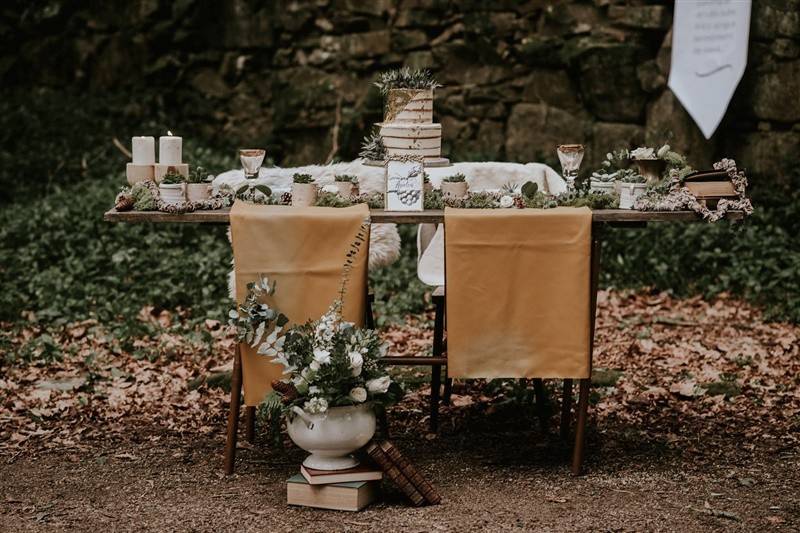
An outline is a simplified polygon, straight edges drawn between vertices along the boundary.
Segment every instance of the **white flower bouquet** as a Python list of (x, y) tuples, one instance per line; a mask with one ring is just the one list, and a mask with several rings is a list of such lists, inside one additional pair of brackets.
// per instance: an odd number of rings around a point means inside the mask
[(399, 399), (403, 392), (400, 386), (392, 381), (381, 361), (386, 352), (386, 347), (375, 331), (357, 327), (352, 323), (344, 321), (341, 315), (341, 301), (337, 300), (319, 320), (287, 328), (288, 319), (260, 301), (261, 296), (273, 294), (276, 286), (263, 276), (259, 282), (248, 284), (248, 296), (236, 311), (231, 311), (230, 316), (239, 340), (257, 348), (258, 352), (284, 367), (283, 387), (274, 387), (282, 396), (284, 412), (292, 413), (294, 407), (298, 407), (308, 414), (325, 414), (329, 408), (364, 404), (387, 405)]

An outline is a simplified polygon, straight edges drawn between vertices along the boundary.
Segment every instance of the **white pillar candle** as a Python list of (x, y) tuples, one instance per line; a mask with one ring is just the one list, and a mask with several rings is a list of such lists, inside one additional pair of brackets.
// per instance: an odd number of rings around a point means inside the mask
[(142, 136), (132, 137), (132, 163), (136, 165), (151, 165), (155, 164), (155, 156), (154, 137)]
[(177, 136), (172, 136), (171, 133), (167, 136), (161, 136), (159, 144), (159, 163), (166, 165), (177, 165), (182, 163), (182, 138)]

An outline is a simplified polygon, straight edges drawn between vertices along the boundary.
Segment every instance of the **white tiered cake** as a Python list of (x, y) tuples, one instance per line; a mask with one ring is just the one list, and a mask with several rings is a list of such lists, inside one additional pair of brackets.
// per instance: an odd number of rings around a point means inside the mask
[(448, 160), (441, 158), (441, 124), (433, 123), (433, 89), (390, 89), (388, 95), (385, 112), (384, 121), (379, 124), (381, 137), (388, 157), (407, 156), (418, 156), (423, 157), (426, 165), (447, 164)]

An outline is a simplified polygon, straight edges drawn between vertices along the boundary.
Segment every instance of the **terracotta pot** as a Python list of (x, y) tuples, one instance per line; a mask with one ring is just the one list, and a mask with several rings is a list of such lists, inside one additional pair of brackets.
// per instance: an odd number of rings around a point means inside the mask
[(333, 184), (337, 189), (338, 194), (344, 198), (348, 198), (354, 196), (358, 194), (358, 187), (356, 183), (348, 182), (334, 182)]
[(660, 181), (666, 164), (666, 162), (660, 159), (653, 158), (653, 159), (635, 159), (639, 172), (645, 178), (647, 183), (654, 183)]
[(468, 190), (468, 186), (466, 182), (447, 182), (443, 181), (441, 184), (441, 190), (444, 198), (458, 199), (463, 198), (467, 195)]
[(186, 201), (185, 191), (183, 183), (171, 184), (162, 184), (159, 185), (159, 191), (161, 199), (165, 204), (173, 205), (182, 203)]
[(196, 202), (206, 200), (210, 197), (210, 184), (206, 183), (190, 183), (186, 185), (186, 197), (189, 202)]
[(316, 184), (312, 183), (307, 184), (301, 183), (292, 183), (292, 206), (312, 206), (316, 203), (318, 191)]

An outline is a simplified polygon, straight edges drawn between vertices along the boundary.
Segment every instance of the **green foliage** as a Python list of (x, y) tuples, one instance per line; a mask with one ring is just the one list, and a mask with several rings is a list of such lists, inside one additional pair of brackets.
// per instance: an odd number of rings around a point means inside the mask
[(429, 70), (413, 70), (407, 67), (400, 69), (384, 72), (379, 75), (378, 80), (374, 83), (380, 90), (383, 95), (388, 94), (391, 89), (433, 89), (441, 86), (434, 78)]
[(353, 202), (349, 199), (342, 196), (337, 193), (321, 191), (318, 195), (315, 205), (322, 207), (335, 207), (339, 208), (352, 206)]
[(314, 183), (313, 176), (312, 178), (311, 174), (295, 173), (293, 176), (293, 183), (300, 184), (309, 184)]
[(142, 182), (140, 182), (133, 185), (130, 190), (134, 201), (134, 209), (141, 211), (149, 211), (157, 209), (157, 201), (151, 189)]
[(353, 175), (349, 175), (341, 174), (339, 175), (335, 175), (334, 180), (336, 181), (334, 182), (352, 183), (357, 184), (358, 182), (358, 178)]
[(444, 182), (451, 183), (458, 183), (465, 182), (466, 178), (464, 174), (462, 173), (457, 173), (457, 174), (445, 177), (442, 181)]
[(424, 205), (424, 209), (440, 210), (444, 209), (445, 204), (444, 203), (443, 195), (439, 189), (433, 189), (435, 190), (425, 191), (424, 193), (424, 197), (423, 201)]
[(539, 191), (538, 186), (535, 182), (528, 181), (521, 187), (521, 191), (524, 196), (529, 199), (534, 198)]

